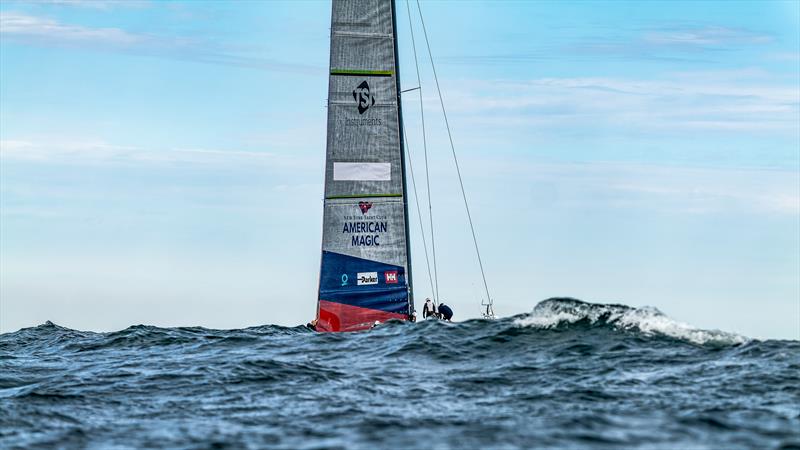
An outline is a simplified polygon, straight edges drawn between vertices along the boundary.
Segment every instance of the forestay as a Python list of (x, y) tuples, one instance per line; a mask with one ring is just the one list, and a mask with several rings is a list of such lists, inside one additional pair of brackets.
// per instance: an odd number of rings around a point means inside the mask
[(403, 146), (401, 131), (402, 119), (399, 102), (395, 12), (392, 0), (334, 0), (332, 14), (324, 209), (321, 264), (316, 328), (320, 331), (353, 331), (370, 328), (374, 323), (392, 319), (408, 320), (413, 310), (411, 288)]

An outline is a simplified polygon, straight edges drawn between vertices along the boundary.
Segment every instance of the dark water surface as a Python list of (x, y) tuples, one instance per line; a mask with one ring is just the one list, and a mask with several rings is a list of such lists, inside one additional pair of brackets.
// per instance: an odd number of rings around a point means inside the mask
[(800, 448), (800, 341), (757, 341), (726, 333), (699, 330), (677, 323), (655, 310), (588, 304), (570, 300), (550, 300), (540, 303), (533, 313), (494, 321), (389, 323), (368, 332), (345, 334), (318, 334), (301, 327), (264, 326), (238, 330), (136, 326), (114, 333), (82, 332), (48, 324), (0, 335), (0, 448), (467, 448), (661, 448), (756, 449)]

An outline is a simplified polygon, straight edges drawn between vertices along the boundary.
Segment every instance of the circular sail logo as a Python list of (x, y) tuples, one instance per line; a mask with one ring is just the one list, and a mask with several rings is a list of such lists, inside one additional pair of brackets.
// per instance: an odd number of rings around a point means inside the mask
[(371, 93), (370, 88), (366, 80), (365, 80), (353, 90), (353, 97), (357, 103), (359, 114), (362, 114), (368, 110), (371, 106), (375, 104), (375, 98)]

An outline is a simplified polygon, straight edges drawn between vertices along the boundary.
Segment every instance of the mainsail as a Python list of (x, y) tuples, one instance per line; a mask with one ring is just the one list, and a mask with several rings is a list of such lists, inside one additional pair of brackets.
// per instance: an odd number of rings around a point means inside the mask
[(331, 35), (326, 162), (322, 249), (316, 330), (321, 331), (353, 331), (371, 328), (375, 323), (393, 319), (408, 320), (413, 312), (411, 282), (401, 108), (399, 100), (395, 8), (392, 0), (333, 0)]

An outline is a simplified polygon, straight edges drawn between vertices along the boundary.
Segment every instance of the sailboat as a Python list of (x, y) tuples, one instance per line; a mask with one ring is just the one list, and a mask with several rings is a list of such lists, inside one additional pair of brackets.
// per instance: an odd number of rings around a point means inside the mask
[(409, 237), (408, 195), (400, 83), (398, 69), (398, 57), (396, 8), (394, 0), (332, 0), (330, 63), (322, 245), (317, 311), (314, 328), (318, 331), (336, 332), (365, 330), (388, 320), (415, 320)]

